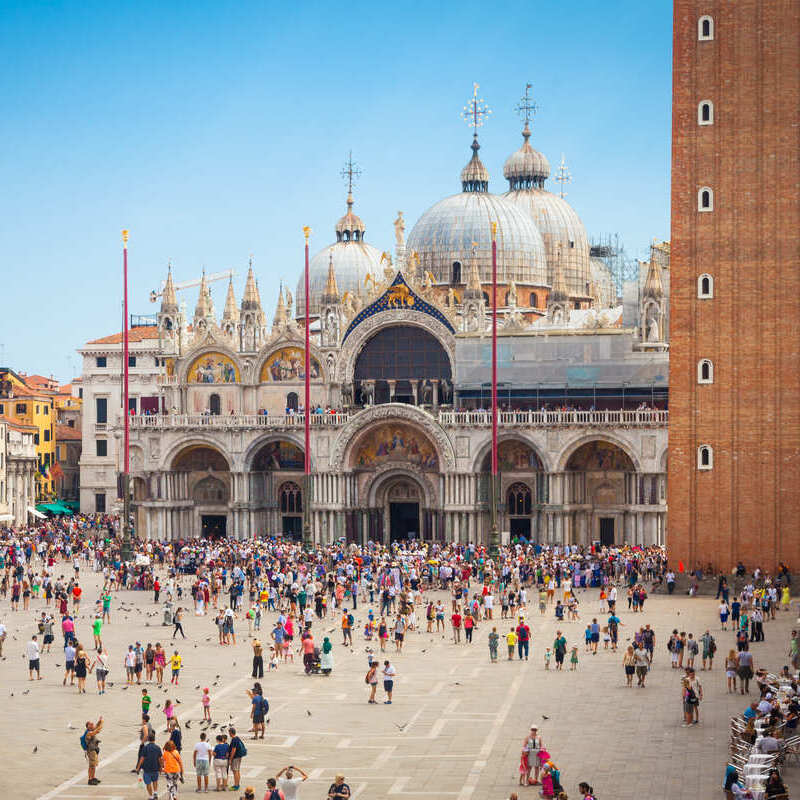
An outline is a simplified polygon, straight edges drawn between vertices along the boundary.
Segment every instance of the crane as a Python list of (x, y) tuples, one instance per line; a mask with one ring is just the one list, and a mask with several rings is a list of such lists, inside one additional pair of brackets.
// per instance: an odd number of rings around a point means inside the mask
[[(208, 283), (227, 278), (232, 279), (235, 275), (235, 271), (232, 269), (220, 272), (204, 275), (206, 283)], [(176, 291), (201, 285), (203, 278), (195, 279), (173, 284)], [(154, 290), (150, 292), (150, 301), (155, 302), (162, 296), (166, 281), (162, 281), (158, 291)]]

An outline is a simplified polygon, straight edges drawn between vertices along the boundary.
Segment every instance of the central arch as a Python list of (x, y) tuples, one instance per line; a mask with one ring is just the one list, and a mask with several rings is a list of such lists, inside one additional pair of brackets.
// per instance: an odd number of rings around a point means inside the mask
[(369, 476), (365, 496), (371, 532), (375, 538), (386, 543), (424, 538), (428, 539), (433, 537), (432, 510), (435, 504), (435, 493), (424, 473), (410, 465), (387, 464), (384, 468)]

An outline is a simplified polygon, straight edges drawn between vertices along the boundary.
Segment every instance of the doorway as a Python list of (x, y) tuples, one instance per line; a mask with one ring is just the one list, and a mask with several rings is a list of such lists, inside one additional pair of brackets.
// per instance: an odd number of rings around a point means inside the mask
[(215, 393), (211, 393), (209, 400), (209, 406), (211, 415), (220, 415), (221, 411), (221, 405), (220, 396)]
[(615, 520), (613, 517), (602, 517), (599, 519), (600, 537), (600, 542), (601, 546), (610, 546), (614, 544)]
[(528, 541), (530, 541), (531, 531), (531, 522), (530, 518), (511, 518), (509, 522), (510, 535), (512, 540), (516, 538), (524, 537)]
[(201, 532), (202, 536), (213, 540), (226, 538), (227, 517), (224, 515), (202, 515), (201, 520)]
[(286, 399), (286, 409), (287, 413), (290, 411), (297, 412), (299, 408), (299, 400), (297, 392), (288, 392)]
[(302, 516), (282, 515), (282, 530), (284, 538), (294, 541), (300, 541), (302, 537)]
[(420, 538), (419, 517), (419, 503), (413, 502), (390, 502), (390, 542), (405, 540), (416, 539)]

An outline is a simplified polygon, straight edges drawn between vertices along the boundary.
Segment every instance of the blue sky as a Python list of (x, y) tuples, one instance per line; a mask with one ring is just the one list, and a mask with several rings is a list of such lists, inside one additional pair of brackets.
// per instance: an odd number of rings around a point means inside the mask
[[(491, 175), (490, 191), (503, 192), (502, 162), (519, 145), (521, 124), (513, 110), (529, 81), (538, 107), (532, 142), (556, 166), (563, 151), (574, 180), (566, 192), (592, 236), (619, 231), (629, 253), (642, 256), (653, 237), (669, 238), (671, 3), (667, 2), (463, 2), (205, 2), (4, 2), (0, 7), (0, 179), (0, 263), (5, 310), (0, 331), (0, 362), (19, 370), (71, 378), (80, 361), (74, 350), (85, 341), (120, 330), (121, 264), (120, 229), (130, 228), (130, 312), (154, 313), (148, 294), (164, 276), (170, 258), (178, 281), (198, 277), (202, 270), (237, 269), (236, 292), (241, 295), (249, 253), (253, 253), (265, 310), (271, 318), (280, 279), (294, 286), (302, 268), (302, 225), (313, 227), (312, 251), (332, 242), (334, 224), (344, 210), (345, 188), (339, 175), (349, 149), (364, 172), (356, 189), (356, 209), (367, 225), (367, 240), (382, 250), (393, 244), (392, 220), (403, 209), (409, 231), (420, 214), (436, 201), (459, 190), (458, 173), (469, 157), (470, 132), (459, 116), (476, 80), (494, 114), (481, 132), (481, 156)], [(226, 285), (221, 281), (213, 293), (220, 314)], [(197, 291), (182, 292), (191, 312)]]

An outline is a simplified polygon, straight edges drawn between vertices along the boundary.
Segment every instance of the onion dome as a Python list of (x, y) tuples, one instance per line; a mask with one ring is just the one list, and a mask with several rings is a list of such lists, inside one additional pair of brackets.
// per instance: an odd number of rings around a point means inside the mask
[(437, 282), (456, 285), (465, 283), (472, 265), (476, 263), (482, 283), (491, 283), (492, 264), (491, 260), (492, 248), (491, 222), (497, 222), (497, 250), (498, 280), (505, 282), (513, 280), (519, 285), (548, 285), (546, 255), (542, 237), (529, 215), (502, 197), (488, 193), (489, 174), (478, 157), (478, 145), (476, 137), (472, 143), (473, 156), (461, 173), (462, 192), (439, 201), (421, 216), (410, 233), (406, 247), (407, 253), (416, 252), (420, 260), (419, 267), (425, 272), (430, 271)]
[[(323, 296), (327, 288), (331, 259), (335, 265), (335, 281), (338, 292), (342, 295), (347, 291), (356, 296), (363, 291), (364, 280), (368, 274), (374, 275), (381, 274), (380, 261), (382, 252), (364, 241), (365, 224), (352, 210), (353, 202), (352, 194), (348, 192), (346, 213), (335, 225), (336, 242), (313, 255), (309, 263), (310, 313), (314, 315), (320, 313)], [(296, 317), (303, 318), (306, 309), (304, 277), (301, 273), (296, 290)]]
[(529, 142), (531, 132), (527, 120), (522, 134), (524, 141), (522, 147), (511, 155), (506, 161), (503, 168), (503, 175), (509, 182), (511, 190), (520, 189), (536, 188), (543, 189), (544, 181), (550, 176), (550, 166), (546, 157), (540, 152), (532, 148)]
[(547, 283), (552, 285), (555, 278), (554, 270), (557, 248), (560, 243), (562, 251), (562, 266), (569, 296), (585, 298), (589, 297), (591, 279), (590, 250), (587, 232), (577, 213), (563, 198), (544, 189), (544, 181), (549, 176), (550, 168), (546, 158), (529, 145), (530, 130), (527, 122), (523, 133), (524, 145), (508, 158), (504, 167), (504, 175), (509, 182), (509, 191), (505, 193), (504, 198), (531, 218), (542, 236), (546, 250), (548, 268)]

